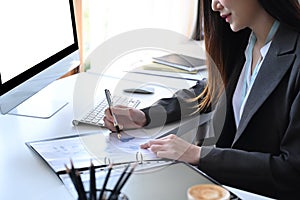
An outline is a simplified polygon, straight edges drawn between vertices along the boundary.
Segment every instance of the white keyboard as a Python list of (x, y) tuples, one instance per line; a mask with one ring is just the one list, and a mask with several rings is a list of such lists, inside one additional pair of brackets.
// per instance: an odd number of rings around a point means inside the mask
[[(103, 120), (104, 116), (104, 112), (107, 107), (108, 109), (108, 104), (106, 99), (104, 97), (95, 107), (88, 112), (80, 119), (74, 119), (72, 122), (75, 126), (81, 123), (99, 126), (104, 126), (104, 122)], [(114, 106), (115, 105), (122, 105), (135, 108), (140, 104), (140, 100), (131, 97), (117, 96), (113, 96), (112, 101)]]

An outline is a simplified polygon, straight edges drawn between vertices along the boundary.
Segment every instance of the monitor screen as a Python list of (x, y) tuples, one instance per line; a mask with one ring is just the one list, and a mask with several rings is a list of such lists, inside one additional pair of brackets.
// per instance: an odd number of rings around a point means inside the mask
[(1, 59), (0, 72), (1, 81), (0, 84), (0, 110), (2, 114), (6, 114), (23, 102), (52, 82), (79, 65), (79, 54), (74, 12), (73, 0), (50, 0), (46, 1), (34, 0), (23, 1), (23, 0), (5, 1), (0, 8), (1, 27), (0, 44)]

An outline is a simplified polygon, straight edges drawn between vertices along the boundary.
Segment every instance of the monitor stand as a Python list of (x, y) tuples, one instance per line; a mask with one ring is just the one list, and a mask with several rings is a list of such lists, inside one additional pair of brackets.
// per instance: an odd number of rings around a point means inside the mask
[(33, 104), (29, 101), (26, 101), (14, 109), (9, 112), (8, 114), (13, 115), (31, 117), (36, 118), (40, 118), (47, 119), (51, 117), (59, 111), (68, 104), (68, 102), (58, 101), (49, 101), (41, 103), (42, 102), (37, 102)]
[(8, 114), (13, 115), (30, 117), (47, 119), (51, 117), (59, 111), (69, 103), (65, 100), (55, 100), (55, 98), (41, 94), (41, 91), (40, 91), (22, 103), (12, 110), (7, 113)]
[(33, 106), (21, 105), (9, 112), (8, 114), (13, 115), (31, 117), (36, 118), (40, 118), (47, 119), (51, 117), (69, 103), (67, 102), (48, 102), (47, 104), (43, 103), (43, 104)]

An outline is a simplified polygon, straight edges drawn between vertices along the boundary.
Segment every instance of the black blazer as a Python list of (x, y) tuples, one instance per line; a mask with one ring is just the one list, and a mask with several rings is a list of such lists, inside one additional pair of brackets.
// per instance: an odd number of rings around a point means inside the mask
[[(203, 171), (221, 183), (227, 185), (275, 198), (286, 199), (294, 197), (299, 195), (300, 183), (300, 40), (299, 33), (281, 24), (276, 34), (255, 81), (245, 106), (238, 129), (236, 128), (235, 123), (232, 104), (232, 97), (243, 65), (236, 66), (230, 78), (226, 90), (226, 97), (222, 98), (210, 124), (210, 130), (219, 138), (215, 146), (203, 146), (198, 168)], [(162, 107), (167, 116), (167, 122), (180, 119), (179, 102), (177, 97), (172, 99), (164, 99), (158, 102), (158, 106)], [(184, 93), (183, 98), (199, 94), (204, 87), (202, 81), (199, 85), (191, 89), (180, 93)], [(150, 127), (153, 119), (149, 113), (149, 108), (143, 109), (146, 114)], [(245, 62), (242, 57), (237, 63)]]

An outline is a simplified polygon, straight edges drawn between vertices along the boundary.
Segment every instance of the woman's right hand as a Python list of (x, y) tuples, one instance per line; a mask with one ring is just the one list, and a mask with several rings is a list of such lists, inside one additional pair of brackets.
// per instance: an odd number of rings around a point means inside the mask
[[(131, 129), (135, 129), (143, 127), (146, 123), (146, 118), (145, 114), (141, 110), (134, 108), (125, 106), (117, 105), (112, 108), (112, 111), (117, 119), (119, 126), (121, 130)], [(113, 118), (108, 108), (105, 111), (104, 123), (106, 128), (110, 129), (112, 131), (116, 131), (116, 128), (114, 127)]]

